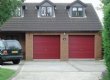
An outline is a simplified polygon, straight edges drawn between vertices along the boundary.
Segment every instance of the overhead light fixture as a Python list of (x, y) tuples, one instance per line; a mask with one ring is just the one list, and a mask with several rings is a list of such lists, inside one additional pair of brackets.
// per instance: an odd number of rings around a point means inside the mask
[(64, 36), (66, 35), (65, 31), (64, 34), (63, 32)]

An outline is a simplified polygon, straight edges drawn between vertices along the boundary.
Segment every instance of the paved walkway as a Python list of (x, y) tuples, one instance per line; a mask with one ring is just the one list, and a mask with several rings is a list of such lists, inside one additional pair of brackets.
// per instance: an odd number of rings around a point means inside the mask
[(2, 68), (6, 68), (11, 69), (17, 71), (19, 70), (17, 69), (20, 69), (23, 65), (23, 60), (19, 65), (15, 65), (11, 62), (7, 62), (3, 63), (4, 64), (0, 67)]
[(101, 76), (101, 72), (105, 70), (105, 67), (103, 61), (87, 60), (72, 60), (68, 61), (34, 61), (24, 62), (24, 65), (19, 67), (20, 68), (18, 74), (11, 80), (99, 80), (100, 76)]

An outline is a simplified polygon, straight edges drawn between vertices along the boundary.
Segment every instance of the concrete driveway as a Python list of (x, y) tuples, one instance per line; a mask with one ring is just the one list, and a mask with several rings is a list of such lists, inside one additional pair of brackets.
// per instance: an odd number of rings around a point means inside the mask
[(11, 62), (6, 62), (2, 64), (4, 65), (1, 65), (1, 68), (5, 68), (10, 69), (17, 71), (22, 67), (24, 62), (22, 61), (19, 65), (15, 65)]
[(19, 70), (17, 74), (12, 80), (99, 80), (100, 76), (101, 76), (101, 72), (105, 70), (105, 67), (103, 61), (87, 60), (70, 60), (68, 61), (28, 61), (24, 62), (24, 64), (19, 66), (18, 70)]

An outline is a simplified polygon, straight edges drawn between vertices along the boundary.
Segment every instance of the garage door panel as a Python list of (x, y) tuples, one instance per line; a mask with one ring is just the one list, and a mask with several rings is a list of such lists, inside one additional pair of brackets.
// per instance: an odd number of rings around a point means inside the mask
[(58, 59), (58, 57), (57, 56), (53, 56), (46, 54), (47, 55), (42, 54), (41, 56), (41, 54), (37, 56), (36, 59)]
[(52, 55), (56, 56), (60, 54), (55, 54), (59, 52), (50, 52), (46, 51), (42, 52), (43, 51), (37, 51), (37, 55), (43, 54), (45, 54), (43, 55), (48, 54), (52, 56), (54, 56)]
[(46, 36), (41, 35), (43, 36), (34, 36), (33, 43), (34, 47), (33, 45), (34, 49), (33, 47), (33, 58), (36, 59), (59, 59), (60, 57), (60, 36), (52, 36), (44, 35)]
[[(52, 53), (51, 54), (49, 53), (48, 55), (47, 53), (40, 53), (40, 51), (37, 56), (44, 56), (47, 55), (49, 57), (49, 56), (55, 56), (56, 55), (58, 56), (59, 54)], [(52, 54), (52, 55), (51, 55)]]
[(90, 36), (89, 34), (89, 36), (77, 35), (75, 36), (69, 36), (69, 57), (72, 58), (94, 58), (94, 36)]
[[(40, 48), (35, 47), (34, 50), (35, 48), (37, 52), (41, 51), (40, 52), (44, 51), (45, 52), (52, 53), (52, 52), (56, 53), (56, 52), (59, 53), (59, 49), (57, 52), (58, 47), (53, 49), (53, 47), (47, 47), (49, 48), (42, 47), (38, 47)], [(55, 51), (55, 50), (56, 50), (57, 51)]]

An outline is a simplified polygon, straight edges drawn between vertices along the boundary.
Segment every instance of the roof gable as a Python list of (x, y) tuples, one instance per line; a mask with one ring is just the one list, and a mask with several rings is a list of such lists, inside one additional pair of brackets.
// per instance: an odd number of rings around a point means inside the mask
[(86, 7), (86, 4), (79, 0), (77, 0), (68, 5), (69, 6), (74, 6), (72, 5), (77, 6), (82, 6)]
[(51, 6), (49, 5), (54, 6), (55, 6), (55, 4), (48, 0), (46, 0), (42, 1), (38, 6), (47, 5)]

